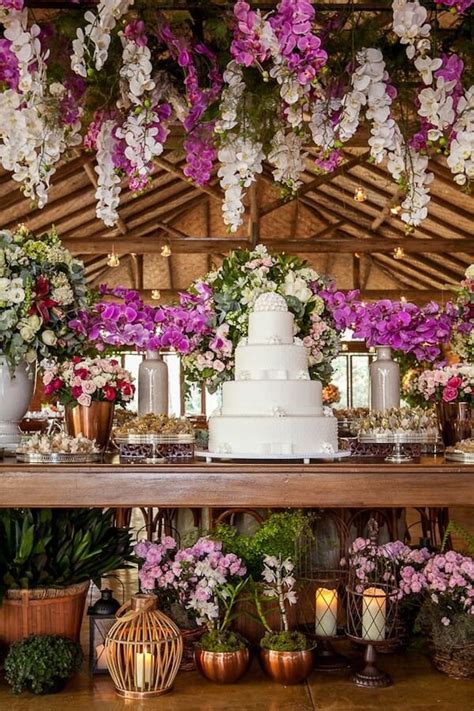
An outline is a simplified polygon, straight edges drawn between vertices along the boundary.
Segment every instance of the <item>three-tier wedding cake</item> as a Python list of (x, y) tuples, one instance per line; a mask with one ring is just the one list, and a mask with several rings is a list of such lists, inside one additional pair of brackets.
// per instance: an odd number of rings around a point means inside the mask
[(267, 292), (258, 297), (249, 318), (248, 338), (242, 339), (235, 351), (235, 380), (223, 384), (222, 409), (209, 418), (209, 452), (226, 454), (285, 455), (309, 455), (319, 453), (330, 453), (337, 450), (337, 422), (333, 414), (324, 414), (322, 403), (322, 387), (320, 382), (310, 380), (308, 369), (308, 352), (300, 339), (294, 338), (294, 317), (289, 311), (284, 297), (272, 292)]

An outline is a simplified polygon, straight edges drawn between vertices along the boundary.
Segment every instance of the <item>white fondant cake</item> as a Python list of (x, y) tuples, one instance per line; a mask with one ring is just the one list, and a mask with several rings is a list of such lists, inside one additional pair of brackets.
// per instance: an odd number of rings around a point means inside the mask
[(288, 311), (285, 299), (273, 291), (259, 296), (249, 317), (248, 339), (243, 339), (236, 348), (235, 359), (235, 381), (224, 383), (222, 409), (209, 419), (209, 450), (215, 452), (253, 454), (296, 454), (337, 451), (337, 423), (335, 417), (323, 414), (321, 382), (309, 380), (308, 365), (308, 353), (300, 339), (294, 339), (294, 316)]

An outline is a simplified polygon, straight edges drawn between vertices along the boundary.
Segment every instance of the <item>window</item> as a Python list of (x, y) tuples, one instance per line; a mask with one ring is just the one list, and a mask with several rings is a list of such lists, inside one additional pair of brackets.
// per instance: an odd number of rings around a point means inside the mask
[(369, 373), (369, 365), (373, 358), (373, 354), (367, 351), (364, 343), (351, 342), (342, 344), (342, 350), (338, 357), (333, 361), (334, 372), (331, 381), (338, 387), (341, 394), (340, 401), (334, 405), (338, 408), (361, 408), (369, 407), (370, 380)]

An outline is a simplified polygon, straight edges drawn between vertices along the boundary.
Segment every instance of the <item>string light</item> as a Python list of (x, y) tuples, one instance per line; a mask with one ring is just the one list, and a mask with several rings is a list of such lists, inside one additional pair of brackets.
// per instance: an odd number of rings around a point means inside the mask
[(151, 299), (154, 300), (159, 300), (161, 297), (161, 293), (159, 289), (152, 289), (151, 294)]
[(162, 246), (161, 251), (161, 256), (166, 258), (170, 257), (172, 253), (171, 248), (169, 244), (166, 244)]
[(393, 254), (394, 259), (400, 260), (404, 258), (406, 256), (402, 247), (399, 246), (394, 249)]
[(406, 297), (402, 295), (400, 299), (401, 303), (407, 303), (407, 299)]
[(401, 210), (401, 206), (399, 205), (395, 205), (390, 208), (390, 210), (391, 214), (396, 216), (397, 215), (399, 214)]
[(120, 266), (120, 260), (117, 254), (115, 253), (114, 248), (112, 248), (112, 252), (107, 255), (107, 265), (112, 268), (115, 268)]
[(367, 200), (367, 194), (364, 189), (360, 186), (358, 186), (355, 191), (354, 195), (354, 199), (358, 202), (363, 202)]

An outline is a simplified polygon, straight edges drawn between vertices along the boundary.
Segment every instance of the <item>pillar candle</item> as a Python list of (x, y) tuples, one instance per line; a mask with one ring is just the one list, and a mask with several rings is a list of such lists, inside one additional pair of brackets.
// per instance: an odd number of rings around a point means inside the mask
[(95, 648), (96, 656), (96, 668), (99, 670), (103, 670), (107, 669), (107, 651), (104, 644), (100, 644)]
[(337, 635), (337, 623), (338, 597), (337, 590), (322, 588), (318, 588), (316, 592), (315, 630), (316, 635), (323, 637), (332, 637)]
[(143, 691), (149, 688), (152, 679), (153, 657), (152, 653), (147, 652), (145, 647), (144, 653), (137, 653), (135, 663), (135, 685), (139, 690)]
[(363, 591), (362, 612), (362, 638), (367, 640), (380, 641), (385, 639), (386, 629), (386, 594), (384, 590), (374, 587), (370, 587)]

